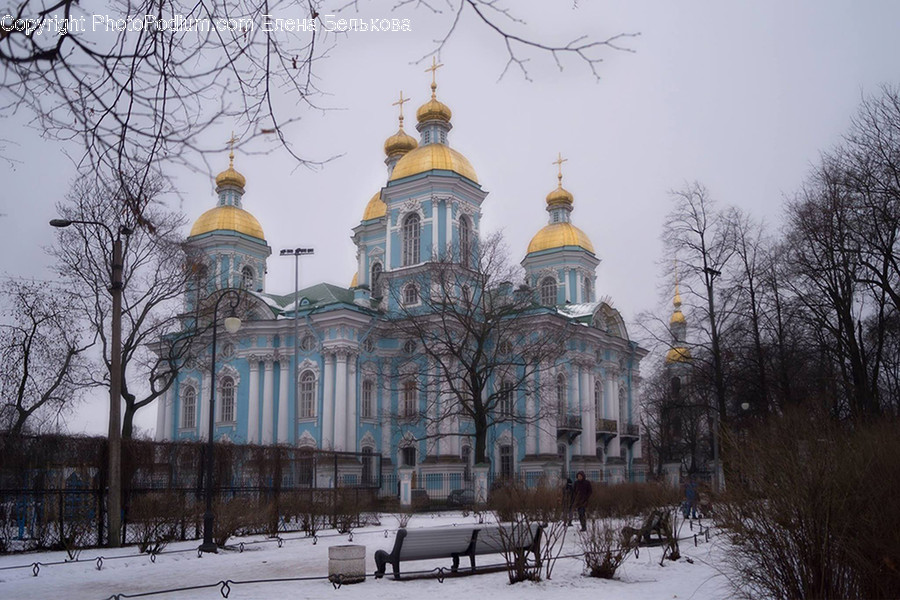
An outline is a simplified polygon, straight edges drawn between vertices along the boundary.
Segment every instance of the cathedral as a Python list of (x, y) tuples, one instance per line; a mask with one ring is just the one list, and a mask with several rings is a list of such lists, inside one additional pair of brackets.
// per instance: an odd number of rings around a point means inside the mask
[[(380, 455), (382, 489), (396, 492), (399, 470), (406, 469), (431, 498), (440, 498), (472, 479), (474, 442), (461, 419), (440, 425), (446, 437), (418, 436), (415, 427), (402, 431), (390, 424), (412, 406), (425, 408), (426, 392), (396, 384), (409, 374), (398, 368), (398, 355), (414, 352), (409, 341), (385, 334), (385, 323), (409, 305), (416, 305), (423, 292), (411, 276), (447, 254), (463, 268), (472, 268), (478, 259), (482, 206), (487, 196), (470, 161), (450, 144), (451, 109), (439, 100), (432, 66), (431, 98), (416, 111), (417, 139), (404, 131), (402, 93), (398, 131), (384, 142), (386, 182), (363, 207), (359, 223), (350, 224), (359, 264), (347, 287), (324, 282), (284, 296), (266, 292), (266, 264), (271, 252), (261, 224), (245, 207), (246, 178), (235, 169), (233, 150), (228, 168), (216, 177), (217, 204), (195, 220), (186, 243), (201, 257), (209, 285), (186, 292), (186, 306), (223, 288), (242, 288), (252, 299), (252, 314), (237, 333), (226, 333), (221, 326), (214, 378), (210, 378), (208, 355), (180, 372), (157, 410), (157, 440), (204, 440), (213, 418), (215, 438), (241, 444), (271, 444)], [(575, 332), (563, 357), (538, 374), (553, 392), (544, 395), (514, 394), (505, 410), (541, 416), (541, 401), (561, 410), (532, 421), (498, 423), (487, 432), (485, 455), (490, 478), (517, 477), (529, 482), (584, 470), (592, 481), (613, 483), (646, 478), (640, 435), (639, 362), (648, 353), (630, 340), (621, 314), (601, 298), (595, 276), (599, 259), (587, 234), (573, 224), (574, 196), (562, 186), (561, 156), (558, 186), (546, 196), (547, 225), (536, 232), (524, 253), (518, 289), (528, 291), (536, 310)], [(215, 414), (209, 414), (208, 398), (215, 385)], [(373, 477), (366, 465), (352, 477)], [(387, 294), (388, 285), (401, 292)]]

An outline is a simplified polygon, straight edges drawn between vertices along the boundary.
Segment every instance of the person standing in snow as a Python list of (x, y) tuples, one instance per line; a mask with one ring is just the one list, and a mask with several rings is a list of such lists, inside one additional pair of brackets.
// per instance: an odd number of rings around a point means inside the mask
[(576, 480), (573, 486), (573, 504), (577, 511), (581, 527), (582, 532), (586, 531), (586, 510), (587, 504), (592, 493), (592, 488), (591, 484), (586, 478), (584, 471), (579, 471), (576, 475)]

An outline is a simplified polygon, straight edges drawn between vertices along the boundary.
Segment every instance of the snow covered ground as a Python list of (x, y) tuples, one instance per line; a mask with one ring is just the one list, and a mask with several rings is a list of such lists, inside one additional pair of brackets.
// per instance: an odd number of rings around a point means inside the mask
[[(172, 543), (153, 563), (147, 555), (111, 558), (137, 554), (136, 548), (86, 550), (75, 564), (47, 564), (65, 560), (63, 551), (0, 556), (0, 598), (6, 600), (63, 598), (101, 600), (119, 594), (160, 599), (222, 599), (220, 581), (246, 582), (270, 579), (328, 576), (328, 546), (348, 543), (348, 536), (322, 530), (317, 543), (299, 533), (284, 534), (283, 546), (259, 536), (229, 540), (235, 549), (197, 558), (197, 541)], [(661, 548), (642, 548), (638, 559), (631, 555), (618, 571), (616, 580), (602, 580), (583, 576), (584, 564), (580, 558), (559, 559), (549, 580), (509, 585), (505, 571), (445, 579), (442, 584), (436, 579), (393, 580), (389, 573), (383, 580), (368, 578), (365, 582), (336, 589), (326, 580), (243, 583), (232, 584), (227, 598), (239, 600), (330, 598), (337, 600), (426, 600), (432, 598), (452, 598), (462, 600), (513, 600), (539, 598), (681, 599), (714, 600), (729, 598), (732, 594), (721, 571), (724, 539), (713, 534), (710, 542), (694, 547), (693, 539), (681, 541), (682, 560), (660, 564)], [(366, 546), (367, 573), (375, 571), (374, 554), (377, 549), (391, 550), (398, 521), (391, 515), (383, 515), (381, 526), (371, 526), (354, 531), (352, 543)], [(456, 513), (414, 516), (408, 528), (475, 523), (477, 518)], [(423, 570), (450, 566), (450, 560), (404, 562), (402, 571)], [(578, 554), (577, 534), (570, 528), (562, 554)], [(502, 563), (502, 555), (478, 557), (478, 565)], [(169, 589), (206, 585), (210, 587), (160, 594), (152, 593)], [(42, 562), (37, 578), (31, 568), (8, 568)], [(693, 535), (685, 523), (679, 537)], [(96, 557), (103, 555), (102, 569), (97, 569)], [(244, 542), (244, 552), (238, 552), (239, 543)]]

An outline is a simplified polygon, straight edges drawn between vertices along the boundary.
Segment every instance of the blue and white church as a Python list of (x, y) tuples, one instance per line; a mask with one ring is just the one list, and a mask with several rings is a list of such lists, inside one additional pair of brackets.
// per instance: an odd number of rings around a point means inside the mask
[[(418, 140), (404, 131), (401, 94), (399, 130), (385, 141), (386, 183), (367, 202), (350, 238), (357, 248), (358, 268), (348, 288), (324, 282), (288, 295), (271, 294), (266, 289), (266, 264), (271, 252), (260, 223), (245, 207), (246, 178), (235, 169), (233, 150), (228, 168), (216, 177), (217, 204), (198, 218), (190, 232), (187, 244), (202, 257), (208, 289), (186, 290), (187, 306), (217, 289), (241, 287), (253, 297), (251, 315), (236, 334), (220, 332), (215, 376), (210, 378), (208, 355), (180, 373), (157, 409), (157, 440), (205, 440), (212, 418), (215, 438), (243, 444), (281, 444), (304, 448), (380, 454), (384, 481), (396, 483), (399, 469), (405, 468), (433, 498), (462, 486), (471, 475), (474, 443), (456, 421), (443, 426), (458, 429), (434, 440), (392, 427), (390, 415), (400, 415), (411, 405), (426, 406), (422, 391), (396, 384), (405, 375), (397, 367), (407, 341), (384, 335), (386, 320), (406, 302), (415, 303), (420, 292), (412, 282), (403, 288), (404, 278), (438, 259), (437, 248), (451, 248), (462, 267), (474, 261), (486, 195), (469, 160), (450, 145), (451, 109), (438, 99), (433, 79), (430, 99), (416, 111)], [(639, 364), (647, 352), (631, 341), (620, 313), (601, 297), (595, 269), (600, 261), (587, 234), (573, 224), (574, 196), (562, 187), (561, 169), (558, 186), (545, 197), (549, 223), (534, 235), (521, 262), (524, 284), (533, 291), (537, 305), (561, 324), (579, 324), (565, 356), (552, 367), (553, 395), (522, 398), (515, 409), (542, 415), (535, 403), (553, 401), (553, 422), (499, 423), (490, 429), (486, 452), (493, 477), (520, 477), (528, 481), (583, 469), (595, 483), (645, 479), (640, 430)], [(216, 387), (215, 415), (206, 410), (212, 385)], [(385, 293), (387, 285), (401, 285), (401, 294)]]

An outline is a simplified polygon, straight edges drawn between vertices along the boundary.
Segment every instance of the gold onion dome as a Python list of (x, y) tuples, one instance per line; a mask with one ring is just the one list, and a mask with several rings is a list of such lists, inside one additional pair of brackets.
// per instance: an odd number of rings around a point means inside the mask
[(381, 197), (381, 191), (379, 190), (370, 200), (366, 206), (364, 212), (362, 219), (364, 221), (380, 218), (386, 216), (386, 204)]
[(552, 223), (542, 228), (532, 239), (527, 249), (527, 253), (536, 252), (570, 246), (576, 246), (588, 251), (593, 254), (595, 252), (591, 242), (586, 234), (581, 230), (570, 223)]
[(357, 287), (358, 283), (358, 272), (355, 272), (352, 279), (349, 287), (352, 289), (353, 288)]
[(417, 148), (419, 143), (411, 136), (405, 133), (403, 129), (402, 122), (397, 133), (387, 138), (384, 144), (385, 155), (390, 156), (398, 154), (404, 154)]
[(478, 178), (470, 162), (461, 153), (443, 144), (434, 143), (419, 147), (403, 156), (397, 163), (389, 179), (392, 181), (433, 170), (445, 170), (454, 172), (465, 177), (473, 182), (478, 184)]
[(234, 161), (233, 148), (229, 156), (229, 168), (218, 174), (215, 180), (217, 187), (223, 187), (227, 185), (235, 186), (243, 189), (246, 184), (246, 179), (242, 174), (235, 170), (233, 165)]
[(238, 207), (226, 205), (221, 205), (208, 210), (199, 217), (191, 229), (190, 237), (196, 236), (215, 231), (234, 231), (261, 240), (265, 239), (263, 230), (259, 222), (252, 214)]
[(667, 353), (666, 358), (666, 362), (671, 363), (675, 362), (676, 363), (690, 362), (691, 358), (690, 350), (685, 347), (673, 347)]
[(559, 187), (552, 191), (547, 195), (546, 200), (548, 207), (553, 207), (566, 205), (571, 206), (574, 200), (573, 195), (562, 187), (560, 183)]
[(675, 309), (670, 320), (670, 324), (679, 324), (686, 323), (686, 319), (681, 309), (682, 303), (680, 295), (679, 288), (676, 275), (675, 292), (673, 300), (673, 305)]
[(418, 108), (416, 115), (418, 123), (423, 123), (432, 120), (440, 120), (446, 122), (450, 122), (452, 115), (452, 111), (448, 106), (436, 99), (435, 93), (436, 85), (432, 84), (432, 98), (427, 102)]

